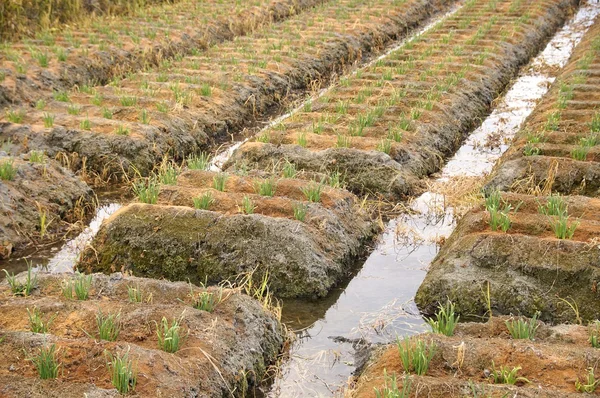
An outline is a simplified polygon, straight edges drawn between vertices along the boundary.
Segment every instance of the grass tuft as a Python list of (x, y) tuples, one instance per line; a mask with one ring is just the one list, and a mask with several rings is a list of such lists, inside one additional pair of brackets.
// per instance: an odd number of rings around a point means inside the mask
[(402, 384), (402, 389), (399, 389), (395, 373), (389, 377), (385, 369), (384, 371), (384, 385), (382, 389), (375, 388), (375, 398), (409, 398), (411, 389), (411, 382), (408, 375), (406, 375)]
[(439, 304), (438, 307), (438, 311), (436, 312), (435, 319), (431, 318), (426, 320), (431, 327), (434, 333), (442, 334), (448, 336), (453, 336), (455, 328), (459, 320), (460, 316), (455, 314), (455, 304), (448, 300), (445, 305)]
[(41, 347), (38, 353), (29, 359), (33, 364), (38, 372), (40, 379), (53, 379), (57, 378), (60, 367), (60, 363), (58, 362), (56, 346), (55, 344), (51, 344), (53, 345)]
[(16, 175), (17, 170), (14, 166), (14, 161), (12, 160), (7, 160), (0, 163), (0, 180), (8, 181), (12, 181)]
[(540, 313), (536, 312), (532, 318), (526, 321), (519, 319), (513, 319), (505, 321), (506, 326), (513, 339), (527, 339), (532, 340), (535, 338), (535, 334), (539, 326), (538, 319)]
[(133, 361), (129, 359), (129, 350), (122, 355), (115, 354), (114, 356), (109, 354), (109, 360), (108, 365), (111, 371), (111, 382), (118, 392), (124, 394), (134, 391), (137, 383), (137, 372), (134, 368)]
[(317, 183), (313, 181), (311, 181), (308, 185), (308, 186), (301, 188), (301, 190), (305, 196), (308, 201), (313, 202), (320, 202), (321, 198), (321, 194), (323, 187), (323, 183)]
[(209, 190), (198, 197), (194, 198), (193, 199), (194, 208), (204, 210), (208, 210), (215, 201), (215, 200)]
[(11, 292), (16, 296), (29, 296), (34, 288), (37, 287), (37, 274), (34, 274), (31, 265), (28, 266), (27, 276), (24, 282), (18, 281), (16, 277), (13, 272), (12, 275), (5, 269), (3, 269), (6, 275), (6, 279), (11, 289)]
[(171, 324), (164, 316), (159, 324), (156, 325), (156, 331), (158, 339), (158, 345), (161, 350), (170, 353), (175, 353), (180, 349), (185, 337), (182, 334), (182, 329), (179, 320), (173, 320)]
[(120, 332), (121, 327), (120, 316), (121, 316), (120, 312), (115, 314), (103, 314), (100, 309), (96, 315), (97, 325), (100, 339), (108, 341), (116, 341)]
[(208, 153), (201, 152), (197, 155), (192, 155), (188, 156), (187, 161), (187, 167), (192, 170), (208, 170), (211, 161), (210, 156)]
[(408, 373), (414, 373), (418, 375), (424, 375), (426, 374), (437, 347), (434, 342), (428, 343), (419, 339), (414, 341), (407, 337), (401, 340), (397, 337), (397, 345), (403, 368)]
[(529, 383), (529, 380), (523, 377), (517, 377), (518, 371), (522, 369), (520, 366), (514, 367), (511, 369), (507, 366), (502, 366), (497, 370), (493, 361), (492, 363), (492, 371), (489, 377), (492, 378), (493, 383), (498, 384), (505, 384), (514, 385), (517, 383)]
[(89, 293), (92, 283), (92, 275), (86, 275), (82, 273), (77, 272), (74, 278), (69, 279), (62, 282), (61, 287), (63, 296), (68, 299), (87, 300), (89, 297)]
[(33, 333), (40, 333), (44, 334), (48, 332), (51, 325), (56, 317), (56, 314), (50, 317), (46, 320), (44, 320), (41, 311), (35, 306), (31, 312), (28, 307), (26, 310), (28, 314), (30, 329)]

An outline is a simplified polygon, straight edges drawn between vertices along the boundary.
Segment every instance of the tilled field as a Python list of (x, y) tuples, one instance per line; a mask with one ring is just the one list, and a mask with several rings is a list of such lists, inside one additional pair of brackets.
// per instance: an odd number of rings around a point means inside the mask
[[(354, 397), (373, 397), (376, 389), (383, 393), (385, 386), (392, 387), (392, 376), (396, 375), (397, 386), (401, 392), (406, 385), (408, 393), (403, 396), (454, 397), (504, 397), (508, 396), (531, 397), (573, 397), (582, 395), (576, 388), (576, 382), (587, 384), (588, 368), (595, 366), (599, 358), (600, 352), (588, 343), (589, 329), (583, 326), (569, 325), (551, 326), (539, 325), (534, 340), (512, 338), (504, 322), (514, 320), (508, 317), (496, 318), (486, 323), (469, 323), (459, 324), (453, 336), (449, 337), (438, 334), (425, 334), (412, 337), (409, 344), (424, 344), (433, 350), (432, 360), (425, 374), (402, 376), (403, 366), (397, 345), (382, 346), (376, 350), (370, 363), (366, 365), (355, 389), (347, 395)], [(494, 372), (503, 368), (513, 371), (516, 367), (515, 378), (521, 378), (516, 383), (494, 382)], [(401, 340), (399, 344), (407, 344)], [(380, 395), (389, 397), (395, 395)]]
[[(282, 346), (283, 335), (277, 318), (254, 300), (237, 290), (219, 289), (201, 289), (186, 283), (174, 283), (150, 279), (126, 277), (121, 274), (83, 276), (38, 274), (36, 288), (26, 297), (13, 296), (6, 283), (0, 287), (0, 305), (3, 315), (0, 325), (1, 334), (0, 361), (4, 365), (0, 370), (0, 396), (7, 397), (70, 397), (93, 396), (98, 397), (121, 396), (111, 383), (115, 358), (127, 358), (136, 371), (135, 397), (165, 396), (173, 397), (242, 395), (260, 381)], [(58, 380), (40, 380), (32, 358), (54, 347), (53, 355), (59, 365)], [(181, 341), (177, 350), (161, 348), (158, 336), (166, 337), (162, 328), (165, 321), (171, 326), (178, 322)], [(213, 306), (200, 306), (203, 297), (209, 297)], [(67, 298), (64, 292), (70, 288), (73, 298)], [(100, 330), (100, 324), (117, 326)], [(33, 326), (50, 328), (43, 332)], [(115, 323), (105, 322), (110, 316)], [(126, 384), (132, 380), (125, 377)], [(82, 298), (86, 291), (89, 297)]]
[[(517, 313), (533, 316), (539, 310), (542, 318), (554, 322), (562, 321), (593, 320), (598, 317), (598, 273), (600, 226), (598, 197), (600, 176), (597, 155), (600, 142), (600, 116), (596, 110), (597, 79), (593, 76), (600, 54), (600, 26), (596, 23), (585, 36), (549, 92), (531, 115), (486, 183), (486, 205), (475, 209), (465, 216), (434, 262), (416, 297), (419, 307), (427, 313), (432, 313), (437, 302), (449, 297), (457, 303), (457, 311), (467, 316), (479, 316), (489, 310), (481, 291), (490, 287), (492, 309), (502, 314)], [(490, 198), (499, 192), (501, 197), (495, 205)]]
[(336, 88), (305, 108), (302, 112), (261, 135), (256, 142), (244, 144), (228, 163), (230, 170), (238, 166), (266, 169), (283, 157), (303, 170), (341, 172), (349, 189), (360, 194), (371, 194), (396, 199), (414, 194), (419, 189), (419, 180), (438, 170), (446, 157), (454, 152), (479, 118), (487, 113), (492, 102), (525, 62), (541, 48), (549, 37), (563, 22), (573, 2), (566, 1), (514, 2), (469, 2), (456, 14), (372, 65), (341, 81)]
[[(287, 8), (288, 12), (262, 11), (268, 15), (281, 15), (268, 21), (286, 19), (271, 26), (265, 21), (253, 23), (248, 36), (240, 36), (244, 31), (233, 23), (226, 25), (239, 34), (232, 40), (217, 44), (203, 51), (200, 45), (192, 48), (186, 57), (180, 52), (170, 59), (166, 57), (156, 66), (133, 72), (123, 79), (116, 78), (106, 86), (80, 85), (76, 90), (55, 90), (51, 97), (36, 103), (35, 107), (25, 105), (7, 108), (0, 129), (4, 152), (12, 156), (24, 156), (32, 150), (43, 151), (48, 157), (57, 157), (70, 169), (77, 170), (90, 181), (111, 180), (114, 175), (150, 173), (165, 156), (179, 160), (202, 149), (214, 148), (236, 133), (275, 112), (296, 94), (309, 90), (328, 80), (334, 73), (372, 53), (381, 50), (385, 44), (404, 35), (412, 28), (422, 25), (427, 18), (449, 7), (454, 2), (438, 0), (411, 0), (390, 12), (387, 2), (382, 0), (368, 3), (340, 0), (313, 8), (307, 7)], [(18, 248), (30, 242), (13, 230), (5, 244)], [(240, 15), (238, 23), (242, 26), (249, 17)], [(60, 220), (64, 213), (51, 213), (53, 219)], [(7, 201), (5, 215), (15, 206)], [(37, 207), (30, 207), (29, 213), (37, 214)], [(213, 12), (225, 12), (223, 5)], [(15, 163), (9, 156), (3, 163)], [(178, 27), (177, 19), (173, 17), (172, 24)], [(253, 8), (251, 15), (262, 13)], [(4, 224), (16, 225), (11, 219)], [(179, 2), (176, 9), (184, 12)]]
[[(31, 291), (23, 286), (26, 272), (0, 283), (0, 304), (7, 315), (0, 322), (0, 396), (46, 396), (67, 390), (67, 396), (117, 396), (116, 389), (134, 388), (137, 396), (243, 396), (259, 384), (284, 346), (284, 334), (271, 293), (280, 298), (322, 298), (354, 270), (380, 229), (383, 217), (371, 208), (373, 197), (397, 204), (425, 189), (427, 177), (438, 171), (490, 109), (516, 75), (548, 41), (578, 6), (578, 0), (519, 1), (377, 0), (215, 2), (180, 2), (155, 7), (133, 18), (113, 18), (115, 25), (95, 26), (93, 35), (62, 31), (34, 42), (17, 42), (2, 61), (5, 114), (0, 125), (0, 233), (0, 257), (27, 246), (39, 247), (45, 235), (83, 217), (94, 193), (85, 183), (128, 181), (137, 199), (106, 219), (75, 265), (91, 276), (38, 274)], [(571, 60), (494, 171), (485, 188), (485, 203), (474, 206), (464, 217), (435, 260), (415, 300), (425, 315), (432, 315), (450, 298), (463, 320), (491, 318), (487, 324), (459, 324), (455, 338), (431, 334), (412, 339), (435, 344), (429, 374), (395, 380), (432, 396), (488, 395), (567, 396), (598, 358), (585, 341), (593, 331), (581, 326), (540, 326), (535, 340), (509, 339), (503, 314), (517, 313), (551, 322), (594, 320), (597, 316), (598, 215), (598, 152), (600, 117), (595, 108), (594, 75), (600, 29), (596, 23), (578, 47)], [(396, 346), (379, 349), (350, 394), (367, 397), (402, 371)], [(279, 123), (268, 127), (237, 149), (219, 172), (206, 154), (233, 137), (247, 136), (309, 92), (313, 94), (333, 81), (334, 85)], [(368, 60), (456, 5), (459, 11), (366, 66)], [(515, 384), (531, 387), (487, 385), (500, 366), (522, 367)], [(42, 353), (60, 363), (58, 380), (37, 380)], [(117, 360), (133, 358), (137, 375), (115, 372)], [(185, 332), (180, 350), (170, 354), (164, 347), (173, 343), (173, 328)], [(119, 331), (112, 338), (103, 338), (101, 325), (116, 321)], [(43, 61), (50, 48), (57, 58)], [(90, 290), (89, 298), (78, 297), (82, 290)], [(19, 64), (38, 65), (24, 71)], [(68, 48), (67, 60), (57, 59)]]

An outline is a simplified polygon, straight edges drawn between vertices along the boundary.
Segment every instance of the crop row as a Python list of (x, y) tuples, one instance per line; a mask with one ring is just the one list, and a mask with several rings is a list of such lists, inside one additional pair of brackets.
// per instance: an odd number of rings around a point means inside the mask
[(228, 164), (234, 168), (236, 163), (252, 168), (264, 168), (275, 160), (285, 158), (300, 169), (338, 171), (343, 175), (349, 188), (358, 193), (400, 197), (414, 193), (418, 179), (438, 170), (446, 157), (453, 153), (480, 117), (487, 113), (492, 102), (524, 63), (536, 53), (560, 24), (573, 2), (552, 0), (535, 2), (489, 0), (482, 2), (470, 1), (454, 15), (374, 64), (339, 82), (336, 88), (312, 103), (307, 103), (302, 111), (258, 137), (255, 142), (242, 146)]
[[(597, 320), (599, 300), (597, 285), (600, 280), (598, 269), (600, 225), (600, 208), (599, 193), (600, 169), (597, 157), (600, 127), (595, 98), (600, 82), (596, 76), (600, 66), (600, 26), (596, 24), (588, 31), (548, 93), (538, 105), (519, 132), (511, 147), (502, 158), (487, 182), (485, 203), (466, 215), (434, 261), (415, 299), (422, 310), (430, 314), (437, 302), (445, 300), (447, 296), (456, 302), (458, 312), (478, 316), (490, 310), (503, 314), (520, 313), (531, 317), (539, 310), (545, 319), (553, 322)], [(481, 298), (481, 288), (490, 289), (492, 300), (488, 305)]]
[[(282, 346), (283, 338), (277, 318), (257, 300), (241, 293), (240, 289), (200, 288), (185, 282), (178, 283), (114, 275), (56, 275), (32, 273), (29, 279), (12, 281), (2, 286), (3, 318), (0, 322), (1, 337), (0, 360), (7, 365), (0, 370), (2, 396), (54, 396), (57, 392), (64, 396), (111, 395), (115, 392), (152, 396), (182, 397), (197, 394), (204, 396), (219, 396), (231, 390), (233, 396), (244, 396), (238, 392), (260, 381)], [(251, 287), (248, 293), (252, 297), (255, 291)], [(24, 286), (29, 290), (18, 290)]]
[(16, 103), (30, 104), (41, 98), (49, 97), (53, 90), (66, 90), (76, 86), (104, 84), (128, 71), (151, 67), (166, 59), (202, 51), (214, 44), (250, 33), (275, 21), (285, 19), (323, 2), (322, 0), (255, 0), (251, 2), (210, 0), (201, 2), (186, 0), (171, 4), (165, 4), (139, 9), (134, 16), (105, 17), (86, 20), (79, 25), (56, 32), (50, 30), (39, 33), (35, 38), (27, 39), (14, 43), (6, 43), (0, 55), (0, 106)]
[(187, 57), (177, 56), (171, 60), (163, 60), (157, 68), (130, 74), (124, 79), (114, 79), (110, 85), (100, 87), (80, 86), (78, 91), (55, 91), (51, 99), (38, 101), (34, 110), (11, 108), (3, 118), (13, 124), (4, 128), (5, 136), (13, 136), (13, 142), (22, 142), (27, 136), (31, 145), (45, 150), (52, 156), (58, 152), (75, 153), (81, 158), (86, 157), (88, 166), (99, 172), (114, 160), (113, 169), (119, 170), (124, 159), (139, 171), (148, 172), (167, 152), (179, 159), (214, 142), (220, 142), (282, 104), (297, 90), (305, 90), (328, 80), (331, 74), (394, 39), (406, 35), (406, 29), (417, 26), (433, 13), (446, 5), (446, 1), (405, 0), (390, 10), (389, 2), (381, 0), (362, 2), (354, 0), (337, 0), (275, 25), (265, 27), (248, 36), (242, 36)]

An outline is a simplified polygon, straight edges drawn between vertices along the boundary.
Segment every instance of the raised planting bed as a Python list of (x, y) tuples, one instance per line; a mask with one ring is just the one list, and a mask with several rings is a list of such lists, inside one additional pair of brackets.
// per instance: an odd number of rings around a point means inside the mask
[[(486, 323), (466, 323), (458, 325), (453, 336), (449, 337), (439, 334), (423, 334), (410, 338), (409, 347), (415, 347), (420, 342), (428, 348), (433, 348), (433, 354), (427, 370), (419, 375), (413, 368), (406, 374), (397, 343), (376, 348), (353, 388), (346, 395), (354, 398), (373, 397), (377, 389), (384, 396), (392, 397), (396, 396), (459, 397), (504, 397), (508, 396), (531, 397), (581, 397), (587, 385), (591, 385), (587, 392), (593, 392), (597, 387), (587, 380), (591, 369), (597, 373), (597, 363), (600, 358), (600, 349), (592, 347), (588, 340), (591, 335), (598, 336), (597, 325), (588, 327), (573, 325), (547, 326), (534, 320), (532, 324), (538, 326), (533, 339), (511, 337), (506, 322), (510, 325), (520, 320), (516, 318), (495, 317)], [(400, 392), (406, 387), (410, 394), (402, 395), (384, 395), (386, 387), (393, 391), (392, 382), (395, 377)], [(401, 347), (407, 347), (407, 341), (400, 340)], [(532, 320), (520, 319), (525, 323)]]
[[(278, 111), (300, 92), (304, 92), (327, 82), (332, 75), (395, 39), (403, 37), (413, 28), (420, 26), (430, 16), (449, 7), (452, 2), (445, 0), (410, 0), (392, 7), (387, 0), (368, 1), (342, 0), (328, 3), (276, 24), (257, 29), (250, 35), (216, 45), (202, 53), (163, 61), (158, 67), (140, 71), (104, 87), (81, 87), (77, 92), (54, 92), (54, 97), (7, 125), (2, 125), (3, 135), (12, 137), (15, 142), (28, 138), (31, 143), (53, 155), (59, 152), (77, 155), (79, 161), (72, 161), (73, 167), (82, 167), (81, 159), (87, 158), (86, 166), (98, 172), (108, 168), (116, 173), (137, 171), (147, 174), (166, 153), (180, 159), (187, 155), (228, 140), (235, 133)], [(8, 111), (18, 116), (22, 109), (15, 108)], [(3, 120), (12, 121), (8, 113)]]
[[(600, 200), (576, 196), (559, 198), (563, 205), (550, 207), (565, 207), (568, 217), (556, 215), (556, 211), (549, 210), (549, 198), (503, 193), (499, 213), (484, 206), (477, 207), (464, 216), (431, 265), (426, 277), (418, 291), (415, 300), (420, 310), (426, 314), (433, 314), (438, 303), (450, 298), (463, 318), (478, 318), (491, 309), (494, 313), (532, 315), (541, 310), (541, 319), (556, 322), (574, 321), (578, 318), (589, 320), (597, 319), (600, 296), (596, 287), (600, 279), (600, 241)], [(500, 213), (504, 212), (510, 205), (513, 210), (507, 211), (506, 221)], [(494, 228), (491, 211), (499, 222)], [(557, 196), (550, 198), (551, 203), (557, 203)], [(576, 313), (571, 305), (577, 308)]]
[(267, 180), (194, 170), (179, 175), (176, 185), (162, 185), (157, 204), (132, 204), (121, 209), (105, 222), (90, 247), (83, 254), (78, 267), (91, 271), (112, 272), (116, 270), (131, 272), (135, 275), (176, 280), (190, 280), (194, 282), (232, 280), (244, 273), (252, 273), (255, 281), (263, 281), (268, 277), (270, 290), (280, 297), (309, 297), (324, 296), (338, 281), (351, 272), (353, 261), (365, 251), (365, 245), (377, 230), (354, 196), (346, 191), (332, 188), (321, 183), (289, 178)]
[(600, 196), (600, 113), (597, 109), (600, 92), (600, 25), (597, 19), (595, 25), (591, 27), (575, 50), (569, 62), (518, 134), (512, 146), (502, 158), (487, 186), (489, 190), (508, 190), (525, 193), (552, 192), (567, 194), (576, 194), (596, 197)]
[(175, 3), (145, 7), (128, 16), (100, 17), (85, 20), (74, 26), (40, 32), (35, 37), (7, 44), (0, 52), (0, 108), (16, 103), (30, 108), (37, 100), (50, 98), (53, 91), (62, 91), (70, 89), (74, 86), (87, 87), (106, 84), (113, 78), (118, 78), (128, 72), (150, 67), (173, 58), (200, 52), (212, 45), (253, 31), (273, 22), (284, 19), (324, 2), (324, 0), (261, 0), (250, 2), (234, 2), (213, 0), (203, 1), (182, 0)]
[[(0, 285), (0, 306), (3, 315), (0, 321), (0, 394), (4, 397), (42, 397), (121, 396), (117, 390), (129, 396), (150, 397), (230, 396), (241, 397), (259, 384), (281, 350), (285, 336), (276, 315), (264, 308), (261, 302), (241, 293), (240, 289), (199, 288), (188, 283), (162, 281), (117, 275), (37, 274), (35, 286), (26, 296), (14, 296), (5, 280)], [(46, 352), (48, 368), (53, 369), (57, 366), (56, 372), (46, 369), (47, 379), (41, 379), (35, 364), (42, 352)], [(114, 367), (117, 359), (121, 360), (122, 367)], [(26, 277), (24, 272), (17, 277), (23, 282)], [(164, 323), (171, 332), (165, 335)]]
[[(70, 171), (62, 167), (57, 161), (49, 159), (40, 152), (30, 151), (29, 153), (16, 157), (0, 155), (0, 259), (8, 258), (13, 252), (57, 238), (60, 232), (72, 231), (75, 223), (84, 221), (84, 217), (92, 203), (92, 190)], [(12, 145), (5, 142), (3, 148)]]
[(414, 194), (419, 188), (419, 180), (439, 169), (448, 155), (452, 154), (523, 65), (542, 48), (549, 38), (562, 24), (577, 1), (552, 0), (531, 2), (494, 0), (466, 3), (458, 12), (369, 67), (363, 68), (351, 77), (342, 79), (333, 90), (312, 103), (308, 103), (299, 113), (260, 135), (255, 142), (243, 145), (225, 167), (235, 168), (237, 163), (247, 167), (263, 168), (274, 160), (286, 159), (301, 169), (316, 171), (340, 171), (354, 193), (382, 195), (394, 199)]

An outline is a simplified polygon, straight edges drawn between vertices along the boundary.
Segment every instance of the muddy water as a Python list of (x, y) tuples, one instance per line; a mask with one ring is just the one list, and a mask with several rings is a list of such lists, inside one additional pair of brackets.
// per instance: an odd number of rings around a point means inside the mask
[[(427, 192), (410, 203), (411, 212), (389, 223), (379, 243), (362, 268), (343, 290), (335, 292), (322, 302), (314, 303), (294, 301), (284, 303), (284, 320), (290, 328), (297, 330), (298, 339), (292, 346), (290, 360), (283, 365), (281, 375), (270, 392), (271, 397), (314, 397), (338, 395), (360, 360), (361, 347), (366, 343), (388, 342), (396, 337), (414, 334), (427, 329), (412, 300), (426, 272), (428, 266), (437, 253), (437, 242), (451, 233), (454, 228), (453, 209), (446, 205), (446, 197), (433, 192)], [(593, 1), (583, 4), (577, 14), (555, 36), (543, 51), (523, 71), (498, 106), (448, 162), (433, 184), (451, 184), (453, 179), (467, 177), (482, 177), (489, 173), (497, 160), (507, 148), (513, 136), (554, 80), (553, 71), (565, 65), (573, 49), (600, 11), (600, 3)]]

